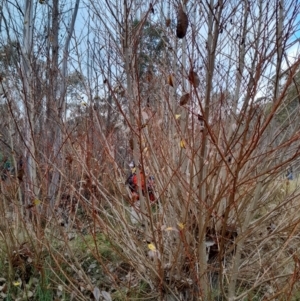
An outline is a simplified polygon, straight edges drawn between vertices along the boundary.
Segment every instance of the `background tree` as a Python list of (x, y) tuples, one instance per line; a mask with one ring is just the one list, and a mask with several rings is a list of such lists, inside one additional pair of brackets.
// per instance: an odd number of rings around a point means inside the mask
[[(84, 1), (79, 20), (84, 28), (80, 31), (75, 23), (78, 4), (56, 1), (39, 3), (27, 1), (27, 16), (18, 5), (5, 7), (7, 14), (14, 12), (26, 16), (24, 25), (2, 13), (6, 34), (1, 41), (3, 50), (18, 41), (23, 47), (17, 48), (17, 57), (0, 64), (8, 79), (1, 82), (5, 93), (5, 109), (10, 115), (5, 117), (11, 130), (5, 134), (11, 146), (26, 152), (26, 171), (23, 182), (12, 178), (12, 186), (7, 186), (3, 197), (8, 205), (8, 194), (15, 200), (17, 189), (21, 189), (27, 203), (8, 209), (22, 218), (21, 207), (35, 223), (22, 224), (28, 233), (39, 269), (42, 250), (47, 251), (50, 269), (54, 267), (54, 279), (60, 283), (66, 278), (69, 285), (64, 287), (75, 291), (77, 300), (84, 300), (92, 292), (96, 300), (102, 291), (127, 298), (132, 292), (132, 275), (136, 285), (148, 288), (142, 297), (157, 300), (223, 300), (296, 298), (298, 290), (298, 238), (295, 233), (300, 220), (294, 209), (298, 202), (298, 181), (283, 181), (284, 170), (294, 164), (299, 154), (299, 126), (294, 101), (297, 97), (295, 90), (299, 65), (298, 58), (285, 69), (286, 58), (297, 37), (299, 5), (295, 0), (270, 2), (244, 1), (173, 2), (122, 2)], [(139, 184), (140, 205), (131, 203), (131, 194), (125, 184), (127, 165), (132, 159), (136, 162), (138, 172), (155, 177), (157, 203), (153, 206)], [(85, 256), (90, 256), (107, 278), (93, 281)], [(62, 212), (62, 218), (45, 219), (41, 224), (39, 211), (50, 203), (52, 211)], [(119, 263), (104, 261), (99, 244), (108, 244)], [(76, 256), (70, 239), (79, 240), (92, 255)], [(11, 234), (12, 244), (6, 244), (7, 254), (15, 254), (10, 245), (18, 246), (18, 240)], [(138, 224), (132, 223), (130, 216), (131, 211), (138, 215)], [(58, 224), (67, 226), (61, 236)], [(25, 28), (24, 34), (19, 34), (18, 27)], [(128, 295), (121, 294), (125, 284)], [(63, 237), (63, 247), (56, 237)], [(15, 264), (10, 259), (12, 272)], [(72, 227), (77, 229), (71, 236)]]

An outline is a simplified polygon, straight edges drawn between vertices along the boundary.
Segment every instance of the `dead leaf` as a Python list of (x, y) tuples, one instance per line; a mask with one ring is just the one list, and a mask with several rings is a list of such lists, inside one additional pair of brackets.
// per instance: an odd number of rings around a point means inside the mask
[(156, 248), (151, 242), (150, 244), (149, 242), (148, 247), (151, 251), (155, 251), (156, 249)]
[(149, 116), (147, 112), (144, 110), (141, 112), (142, 117), (145, 121), (149, 120)]
[(196, 88), (199, 86), (200, 82), (200, 80), (196, 72), (191, 69), (189, 72), (188, 78), (192, 85)]
[(204, 120), (203, 116), (199, 114), (197, 115), (198, 121), (199, 121), (203, 122)]
[(153, 78), (153, 75), (151, 70), (149, 70), (151, 69), (147, 70), (146, 75), (146, 80), (147, 82), (151, 82)]
[(105, 301), (112, 301), (111, 295), (107, 292), (105, 291), (101, 291), (101, 293)]
[(134, 143), (133, 138), (130, 138), (129, 143), (130, 149), (133, 150), (134, 148)]
[(98, 287), (95, 287), (93, 291), (93, 294), (96, 300), (97, 301), (101, 300), (100, 299), (100, 298), (102, 291), (101, 293)]
[(165, 22), (167, 28), (168, 27), (169, 27), (171, 23), (171, 21), (168, 17)]
[(173, 231), (178, 232), (178, 229), (177, 229), (173, 227), (168, 227), (164, 230), (167, 231)]
[(190, 95), (191, 94), (187, 93), (183, 95), (182, 95), (180, 99), (180, 106), (186, 105), (188, 103), (190, 96)]
[(148, 149), (146, 146), (143, 150), (143, 153), (147, 153)]
[(25, 207), (26, 209), (30, 209), (34, 207), (34, 204), (30, 204)]
[(5, 282), (4, 285), (0, 286), (0, 291), (4, 293), (8, 292), (7, 291), (7, 285)]
[(27, 291), (24, 297), (27, 299), (28, 298), (34, 297), (32, 296), (34, 295), (32, 291)]
[(19, 281), (14, 281), (13, 284), (15, 286), (20, 286), (21, 284), (21, 282)]
[(188, 19), (187, 15), (183, 10), (182, 6), (181, 5), (178, 11), (177, 22), (176, 34), (179, 39), (181, 39), (185, 37), (187, 31), (188, 25)]
[(160, 254), (158, 250), (149, 250), (148, 253), (148, 257), (153, 260), (156, 259), (160, 259)]
[(168, 84), (173, 87), (174, 87), (174, 82), (173, 75), (170, 74), (168, 77)]
[(36, 206), (42, 203), (41, 202), (41, 201), (37, 199), (36, 198), (33, 202), (35, 206), (36, 204)]
[(72, 291), (71, 295), (70, 296), (70, 301), (73, 301), (76, 296), (76, 292)]
[(180, 230), (183, 230), (184, 228), (184, 224), (183, 223), (179, 223), (177, 224)]
[(19, 169), (17, 173), (17, 177), (19, 181), (23, 181), (23, 177), (25, 172), (24, 173), (24, 169)]

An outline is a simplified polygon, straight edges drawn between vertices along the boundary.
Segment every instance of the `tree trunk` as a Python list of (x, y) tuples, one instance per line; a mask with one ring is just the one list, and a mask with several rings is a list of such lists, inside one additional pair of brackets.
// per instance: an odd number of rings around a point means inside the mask
[[(59, 89), (59, 95), (57, 95), (57, 91), (53, 91), (54, 111), (53, 126), (54, 132), (53, 161), (49, 163), (53, 165), (53, 171), (51, 181), (49, 187), (48, 193), (48, 197), (50, 201), (50, 211), (55, 206), (56, 192), (60, 185), (60, 174), (63, 167), (63, 152), (62, 137), (63, 117), (63, 113), (65, 109), (66, 80), (67, 74), (67, 66), (69, 55), (69, 47), (71, 39), (74, 29), (75, 23), (77, 16), (79, 4), (80, 0), (76, 0), (71, 22), (65, 42), (64, 46), (63, 55), (63, 59), (62, 66), (61, 75), (58, 83), (58, 78), (53, 78), (53, 85)], [(53, 19), (53, 30), (54, 40), (56, 41), (58, 34), (58, 25), (57, 20), (59, 11), (58, 10), (58, 0), (54, 0)], [(53, 66), (54, 74), (57, 74), (58, 68), (58, 44), (55, 42), (52, 49), (53, 55)]]
[(24, 91), (24, 100), (26, 115), (25, 145), (26, 175), (26, 181), (25, 185), (27, 193), (25, 195), (25, 203), (28, 204), (36, 198), (38, 198), (39, 189), (38, 188), (36, 168), (35, 153), (36, 155), (34, 136), (34, 127), (35, 123), (34, 116), (34, 110), (35, 110), (33, 93), (32, 88), (32, 71), (31, 67), (32, 57), (32, 51), (33, 27), (33, 0), (26, 0), (25, 6), (24, 25), (24, 29), (23, 46), (21, 51), (22, 59), (22, 67)]

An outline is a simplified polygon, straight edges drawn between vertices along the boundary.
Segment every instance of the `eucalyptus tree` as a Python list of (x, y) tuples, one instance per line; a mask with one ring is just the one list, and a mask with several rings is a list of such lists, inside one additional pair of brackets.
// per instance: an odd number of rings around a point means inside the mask
[[(4, 33), (1, 38), (3, 55), (1, 60), (5, 79), (1, 84), (6, 93), (6, 98), (11, 107), (18, 108), (24, 122), (24, 129), (20, 124), (17, 132), (23, 142), (23, 146), (26, 171), (24, 196), (27, 204), (36, 199), (45, 199), (50, 198), (50, 206), (53, 206), (59, 184), (59, 176), (57, 170), (62, 168), (62, 137), (66, 90), (66, 83), (69, 55), (70, 42), (72, 38), (79, 4), (78, 0), (73, 2), (55, 1), (38, 1), (26, 0), (22, 6), (17, 1), (5, 2), (1, 7), (1, 24), (4, 29)], [(12, 110), (12, 119), (16, 113)], [(9, 46), (14, 51), (7, 51)]]
[[(60, 22), (64, 22), (61, 19), (59, 23), (61, 12), (59, 8), (60, 0), (54, 0), (51, 14), (52, 18), (51, 30), (48, 33), (52, 40), (48, 47), (48, 52), (50, 47), (51, 49), (47, 57), (50, 65), (49, 84), (48, 88), (52, 89), (48, 99), (49, 105), (48, 109), (54, 109), (54, 118), (52, 119), (54, 130), (54, 141), (52, 163), (54, 163), (53, 172), (48, 191), (48, 196), (50, 199), (50, 206), (53, 207), (55, 203), (55, 194), (59, 186), (60, 173), (59, 169), (63, 168), (62, 159), (63, 159), (62, 150), (63, 143), (62, 136), (62, 121), (64, 116), (65, 104), (65, 100), (67, 88), (66, 81), (67, 78), (69, 53), (70, 44), (73, 34), (79, 6), (79, 0), (76, 0), (68, 24), (65, 29), (65, 39), (62, 47), (61, 60), (59, 60), (59, 36), (60, 32), (59, 30)], [(51, 52), (51, 57), (49, 62), (49, 55)], [(51, 103), (55, 106), (52, 108)], [(62, 4), (62, 8), (66, 4)]]

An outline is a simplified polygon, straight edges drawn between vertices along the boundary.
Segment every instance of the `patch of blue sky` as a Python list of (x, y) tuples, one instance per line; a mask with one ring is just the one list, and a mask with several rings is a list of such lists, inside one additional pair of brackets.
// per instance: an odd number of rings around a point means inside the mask
[[(115, 83), (121, 79), (124, 63), (121, 42), (122, 35), (118, 22), (123, 23), (123, 1), (117, 1), (97, 1), (91, 2), (81, 1), (70, 50), (69, 72), (77, 70), (89, 78), (93, 94), (100, 93), (102, 97), (106, 94), (103, 79), (108, 76), (109, 71)], [(247, 26), (248, 34), (243, 42), (241, 34), (243, 23), (244, 5), (239, 1), (231, 1), (226, 3), (220, 36), (216, 50), (216, 57), (214, 91), (227, 90), (233, 93), (236, 83), (236, 78), (240, 55), (241, 43), (246, 44), (245, 67), (242, 88), (246, 92), (249, 74), (254, 58), (255, 48), (253, 44), (258, 40), (259, 47), (267, 46), (271, 51), (276, 43), (275, 19), (274, 8), (275, 3), (263, 1), (251, 1), (252, 6), (262, 3), (262, 9), (260, 13), (258, 7), (250, 8)], [(188, 13), (190, 21), (187, 37), (188, 68), (191, 64), (201, 73), (202, 67), (204, 77), (207, 62), (207, 50), (205, 46), (210, 32), (208, 27), (206, 6), (197, 1), (188, 1)], [(166, 32), (171, 35), (171, 47), (179, 43), (175, 38), (176, 16), (176, 7), (168, 2), (154, 4), (155, 15), (150, 15), (152, 22), (162, 25), (170, 10), (171, 24), (171, 31)], [(286, 50), (286, 59), (282, 66), (283, 70), (298, 57), (299, 47), (299, 14), (297, 16), (291, 30), (293, 31), (289, 40), (290, 45)], [(263, 70), (256, 97), (261, 97), (267, 94), (269, 84), (274, 74), (276, 57), (274, 54), (273, 57), (268, 58), (268, 64)], [(46, 17), (49, 13), (49, 4), (39, 4), (35, 0), (35, 34), (44, 35), (44, 28), (48, 28), (49, 21)], [(64, 7), (61, 8), (65, 18), (62, 24), (60, 42), (63, 43), (73, 10), (74, 1), (66, 1)], [(148, 10), (150, 1), (136, 1), (135, 13), (132, 18), (139, 18)], [(258, 21), (260, 14), (263, 14), (264, 35), (260, 36)], [(22, 19), (15, 9), (11, 9), (12, 18)], [(180, 65), (182, 53), (180, 49), (174, 55)], [(22, 24), (19, 20), (16, 25), (18, 29), (21, 38), (22, 32)], [(284, 2), (287, 5), (291, 4), (292, 0)], [(196, 37), (192, 37), (192, 28)], [(285, 16), (286, 21), (290, 16)], [(240, 97), (244, 97), (243, 91)], [(110, 63), (107, 62), (110, 56)]]

